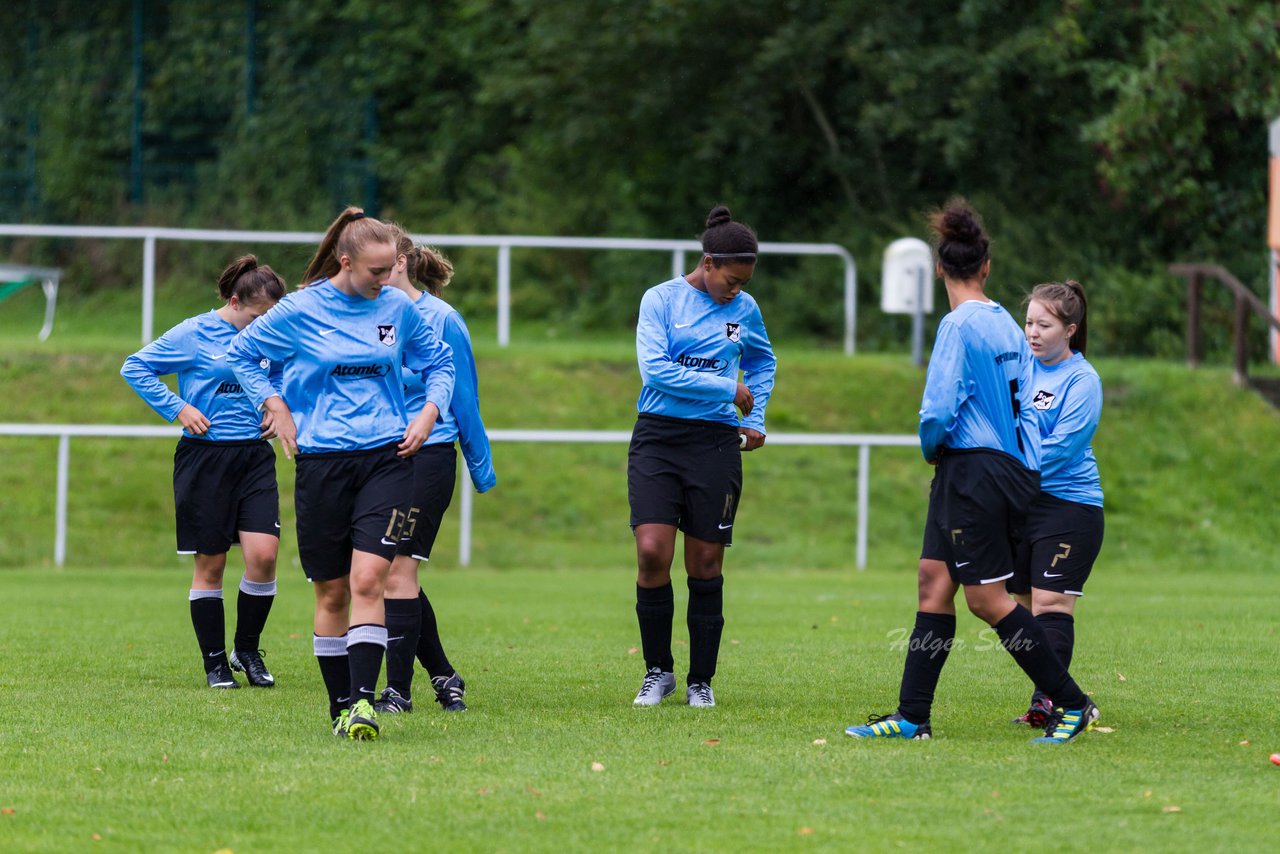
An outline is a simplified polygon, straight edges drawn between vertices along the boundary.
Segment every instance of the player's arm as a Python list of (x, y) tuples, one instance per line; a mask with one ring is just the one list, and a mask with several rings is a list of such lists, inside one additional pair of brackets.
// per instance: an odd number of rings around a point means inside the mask
[(1102, 409), (1102, 393), (1100, 381), (1093, 374), (1080, 374), (1069, 382), (1063, 393), (1064, 398), (1053, 432), (1042, 439), (1042, 477), (1049, 477), (1080, 458), (1089, 446), (1096, 431)]
[(262, 425), (264, 435), (272, 434), (279, 439), (288, 459), (297, 453), (297, 428), (281, 390), (282, 380), (273, 383), (273, 373), (262, 366), (263, 360), (268, 360), (272, 369), (283, 369), (283, 363), (296, 356), (297, 333), (293, 306), (286, 298), (233, 337), (227, 356), (228, 363), (252, 403), (264, 413)]
[(403, 357), (404, 364), (422, 377), (425, 387), (426, 401), (420, 413), (414, 414), (406, 429), (398, 450), (399, 456), (410, 456), (418, 451), (429, 436), (441, 412), (449, 409), (455, 385), (455, 371), (451, 347), (436, 337), (431, 328), (412, 305), (407, 305), (404, 325), (409, 335)]
[(192, 435), (203, 435), (211, 425), (205, 415), (186, 402), (162, 382), (158, 377), (176, 373), (193, 366), (198, 358), (198, 339), (193, 328), (185, 322), (167, 332), (159, 338), (125, 359), (120, 372), (122, 377), (149, 406), (168, 422), (178, 421)]
[(452, 350), (455, 380), (450, 410), (458, 427), (459, 444), (477, 492), (484, 493), (496, 485), (496, 475), (493, 468), (491, 448), (481, 416), (479, 404), (478, 378), (468, 330), (460, 315), (451, 312), (445, 319), (443, 337)]
[(922, 454), (927, 462), (936, 462), (946, 437), (955, 425), (961, 405), (967, 396), (966, 363), (961, 333), (956, 324), (944, 321), (940, 326), (930, 358), (920, 412), (919, 432)]
[(746, 439), (743, 449), (747, 451), (755, 450), (764, 444), (766, 435), (765, 424), (766, 408), (774, 386), (777, 362), (758, 305), (753, 305), (753, 311), (748, 320), (749, 333), (746, 339), (741, 364), (744, 381), (752, 395), (753, 407), (741, 421), (740, 432)]
[(721, 402), (734, 402), (739, 390), (736, 378), (726, 377), (712, 373), (690, 370), (678, 364), (671, 358), (666, 307), (655, 290), (649, 290), (642, 299), (637, 327), (637, 357), (642, 381), (645, 386), (683, 398)]

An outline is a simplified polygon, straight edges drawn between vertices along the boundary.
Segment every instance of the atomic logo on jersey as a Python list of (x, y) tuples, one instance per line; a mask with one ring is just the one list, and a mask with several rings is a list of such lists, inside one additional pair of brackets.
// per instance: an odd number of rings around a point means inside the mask
[(346, 380), (374, 378), (379, 378), (389, 373), (388, 365), (375, 363), (358, 365), (338, 364), (331, 370), (329, 375), (338, 379)]
[(740, 340), (740, 323), (732, 322), (726, 322), (725, 326), (726, 336), (731, 342), (738, 343)]
[(377, 328), (380, 342), (390, 347), (395, 345), (396, 341), (396, 329), (394, 325), (383, 325), (379, 324)]
[(1033, 399), (1033, 406), (1038, 410), (1044, 411), (1051, 408), (1056, 397), (1055, 393), (1045, 390), (1038, 390)]

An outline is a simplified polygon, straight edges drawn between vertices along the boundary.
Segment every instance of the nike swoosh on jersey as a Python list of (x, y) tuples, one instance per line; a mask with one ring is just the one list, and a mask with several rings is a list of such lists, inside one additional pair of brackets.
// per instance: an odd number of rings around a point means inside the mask
[(337, 328), (331, 328), (327, 329), (323, 329), (318, 332), (322, 336), (327, 336), (337, 331)]
[(732, 523), (728, 525), (719, 524), (718, 526), (720, 530), (726, 530), (733, 527)]
[(970, 564), (969, 560), (964, 562), (959, 562), (955, 564), (956, 568), (961, 568)]
[(676, 329), (681, 329), (686, 328), (692, 325), (692, 323), (686, 323), (684, 324), (676, 323), (675, 326)]
[(1049, 573), (1047, 572), (1043, 574), (1045, 578), (1053, 578), (1060, 577), (1063, 575), (1060, 573)]
[(224, 353), (220, 355), (216, 355), (212, 357), (213, 360), (217, 360), (221, 359), (226, 358), (227, 354), (228, 353)]
[(380, 539), (383, 545), (390, 545), (392, 546), (397, 545), (397, 542), (388, 540), (388, 539), (384, 537)]

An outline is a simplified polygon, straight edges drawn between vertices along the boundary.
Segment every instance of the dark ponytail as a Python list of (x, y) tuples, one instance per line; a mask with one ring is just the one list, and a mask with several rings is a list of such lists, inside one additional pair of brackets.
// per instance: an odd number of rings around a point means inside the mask
[(1033, 300), (1039, 302), (1066, 326), (1075, 324), (1076, 330), (1068, 343), (1070, 349), (1085, 355), (1087, 346), (1087, 302), (1082, 285), (1073, 279), (1060, 283), (1056, 282), (1037, 285), (1027, 299), (1028, 303)]
[(725, 263), (754, 263), (758, 252), (758, 241), (755, 232), (747, 225), (734, 221), (730, 211), (726, 206), (718, 205), (711, 209), (706, 219), (706, 230), (702, 233), (700, 240), (704, 254), (712, 258), (714, 266), (718, 267)]
[(928, 224), (934, 236), (932, 241), (936, 256), (946, 278), (959, 281), (971, 280), (978, 275), (983, 265), (989, 258), (990, 240), (985, 231), (980, 215), (964, 198), (956, 196), (949, 200), (942, 208), (931, 213), (928, 217)]
[(277, 302), (285, 295), (285, 281), (269, 266), (259, 265), (256, 256), (249, 254), (236, 259), (221, 274), (218, 281), (219, 295), (226, 301), (234, 295), (241, 304), (257, 302), (264, 299)]
[(329, 226), (314, 256), (308, 266), (299, 287), (305, 287), (320, 279), (331, 277), (341, 270), (340, 259), (343, 255), (354, 258), (365, 246), (374, 243), (395, 243), (395, 237), (391, 229), (379, 220), (369, 217), (359, 207), (349, 206)]

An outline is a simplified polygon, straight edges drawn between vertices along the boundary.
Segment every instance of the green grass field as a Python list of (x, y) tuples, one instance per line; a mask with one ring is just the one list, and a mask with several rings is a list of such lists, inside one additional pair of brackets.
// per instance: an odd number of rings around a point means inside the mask
[[(695, 711), (673, 701), (650, 711), (629, 706), (641, 678), (622, 447), (497, 446), (498, 489), (477, 499), (475, 567), (456, 567), (456, 525), (447, 528), (427, 577), (451, 657), (468, 681), (469, 713), (445, 716), (433, 706), (385, 723), (385, 739), (364, 745), (333, 740), (310, 644), (311, 597), (285, 536), (278, 599), (263, 640), (278, 688), (215, 693), (204, 687), (186, 607), (189, 563), (173, 556), (168, 440), (75, 441), (68, 568), (51, 566), (54, 441), (0, 438), (0, 703), (0, 850), (320, 851), (343, 847), (525, 851), (578, 849), (799, 850), (956, 850), (1054, 846), (1127, 851), (1268, 850), (1280, 792), (1274, 670), (1280, 578), (1273, 547), (1280, 417), (1251, 393), (1234, 390), (1223, 367), (1191, 372), (1177, 364), (1099, 359), (1108, 402), (1096, 445), (1108, 498), (1107, 543), (1078, 615), (1076, 676), (1101, 706), (1104, 728), (1064, 748), (1035, 747), (1007, 720), (1026, 707), (1026, 680), (977, 619), (963, 614), (934, 713), (932, 743), (859, 743), (842, 736), (843, 727), (894, 707), (903, 654), (893, 643), (909, 629), (915, 605), (914, 570), (930, 470), (912, 449), (873, 451), (870, 568), (852, 570), (855, 454), (849, 450), (768, 447), (748, 459), (740, 537), (727, 558), (726, 623), (715, 710)], [(66, 305), (52, 340), (36, 346), (39, 306), (22, 295), (0, 306), (0, 421), (158, 423), (114, 373), (137, 339), (136, 305), (110, 294)], [(637, 382), (629, 337), (565, 341), (547, 328), (516, 330), (515, 347), (501, 352), (484, 322), (472, 322), (490, 427), (628, 428)], [(923, 377), (903, 356), (845, 357), (803, 342), (775, 341), (781, 363), (771, 431), (912, 432)], [(158, 330), (204, 306), (193, 299), (168, 303)], [(677, 619), (677, 671), (688, 660)], [(292, 475), (280, 457), (286, 497)]]

